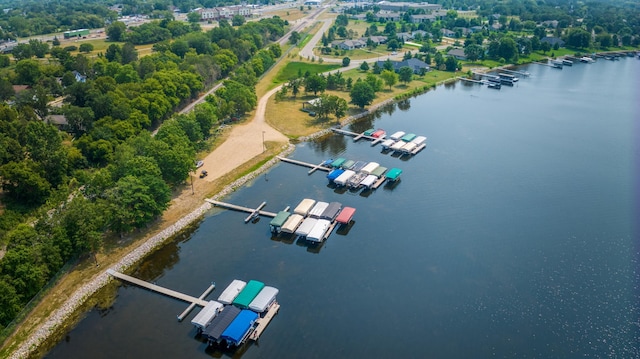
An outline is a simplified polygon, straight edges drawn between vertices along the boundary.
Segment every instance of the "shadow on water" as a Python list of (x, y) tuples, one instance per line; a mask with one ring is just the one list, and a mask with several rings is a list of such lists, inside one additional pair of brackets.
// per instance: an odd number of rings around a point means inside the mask
[(347, 224), (343, 224), (339, 225), (336, 231), (336, 233), (337, 235), (346, 236), (354, 225), (355, 225), (356, 221), (352, 220)]
[(299, 237), (296, 243), (298, 246), (305, 247), (307, 248), (307, 252), (318, 254), (323, 247), (326, 241), (319, 243), (309, 241), (305, 238)]
[(393, 190), (400, 184), (401, 180), (402, 179), (398, 179), (394, 181), (386, 181), (386, 182), (383, 187), (384, 190), (392, 191)]
[(293, 244), (297, 236), (293, 233), (287, 233), (281, 232), (278, 234), (274, 234), (269, 238), (273, 241), (280, 242), (287, 244)]
[(207, 355), (216, 358), (228, 357), (235, 358), (240, 358), (247, 352), (250, 347), (254, 345), (254, 342), (246, 342), (239, 347), (229, 348), (223, 345), (210, 345), (206, 344), (207, 346), (204, 351)]
[(309, 145), (316, 153), (324, 155), (335, 156), (344, 152), (345, 152), (347, 145), (347, 140), (352, 137), (340, 134), (332, 134), (315, 141), (310, 142)]

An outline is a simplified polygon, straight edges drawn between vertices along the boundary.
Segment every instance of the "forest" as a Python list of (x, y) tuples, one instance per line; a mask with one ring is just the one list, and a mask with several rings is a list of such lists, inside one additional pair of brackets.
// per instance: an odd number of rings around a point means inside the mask
[[(0, 121), (0, 183), (2, 190), (2, 205), (0, 209), (0, 245), (6, 246), (6, 252), (0, 262), (0, 325), (6, 326), (39, 289), (70, 260), (97, 251), (106, 237), (120, 236), (145, 226), (163, 213), (171, 198), (171, 190), (184, 183), (195, 166), (196, 152), (203, 149), (212, 129), (220, 120), (241, 116), (255, 107), (257, 101), (254, 89), (257, 79), (281, 54), (280, 46), (270, 43), (284, 34), (286, 22), (274, 17), (234, 27), (223, 21), (218, 27), (204, 33), (199, 28), (165, 18), (129, 32), (95, 58), (80, 53), (74, 56), (63, 48), (36, 41), (29, 42), (14, 60), (2, 54)], [(168, 36), (155, 43), (151, 55), (139, 58), (132, 40), (148, 29), (154, 31), (165, 30)], [(206, 88), (226, 76), (224, 87), (189, 114), (173, 115), (176, 111), (195, 98)], [(49, 105), (54, 98), (63, 98), (60, 108)], [(67, 122), (62, 126), (51, 120), (63, 115)], [(108, 32), (121, 26), (117, 21), (107, 28)], [(16, 92), (12, 85), (21, 85), (26, 88)], [(35, 54), (43, 51), (41, 60)]]

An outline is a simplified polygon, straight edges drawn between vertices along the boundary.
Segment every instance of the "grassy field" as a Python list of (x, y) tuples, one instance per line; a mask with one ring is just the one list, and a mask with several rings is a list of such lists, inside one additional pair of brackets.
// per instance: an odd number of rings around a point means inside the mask
[(387, 51), (383, 44), (382, 46), (372, 50), (365, 49), (345, 50), (339, 50), (340, 55), (335, 55), (334, 51), (330, 54), (321, 54), (318, 48), (314, 49), (314, 55), (323, 57), (341, 59), (345, 57), (349, 57), (352, 60), (368, 59), (376, 56), (385, 57), (389, 55), (391, 51)]
[(305, 6), (304, 11), (300, 11), (299, 7), (293, 7), (272, 12), (264, 14), (270, 17), (274, 16), (278, 16), (284, 20), (293, 21), (302, 18), (308, 14), (309, 12)]
[[(311, 117), (306, 113), (301, 111), (303, 102), (316, 98), (313, 94), (302, 94), (295, 99), (290, 97), (286, 100), (278, 102), (275, 101), (275, 97), (270, 98), (267, 105), (265, 117), (267, 121), (270, 125), (291, 138), (295, 138), (311, 134), (336, 124), (336, 120), (333, 116), (328, 120), (321, 120), (315, 117)], [(398, 84), (390, 89), (386, 87), (381, 91), (377, 93), (373, 105), (406, 93), (410, 93), (441, 82), (448, 79), (459, 76), (459, 73), (455, 73), (439, 71), (431, 71), (422, 77), (414, 76), (414, 80), (407, 84)], [(353, 69), (343, 73), (343, 77), (355, 79), (365, 77), (366, 73), (359, 70)], [(335, 95), (350, 101), (350, 97), (348, 91), (326, 91), (327, 94)], [(357, 107), (351, 104), (347, 116), (354, 115), (363, 111)]]
[(304, 62), (289, 62), (282, 68), (278, 72), (276, 76), (273, 81), (275, 83), (283, 83), (297, 77), (299, 72), (305, 73), (307, 70), (311, 73), (320, 73), (333, 70), (342, 67), (338, 64), (323, 64)]

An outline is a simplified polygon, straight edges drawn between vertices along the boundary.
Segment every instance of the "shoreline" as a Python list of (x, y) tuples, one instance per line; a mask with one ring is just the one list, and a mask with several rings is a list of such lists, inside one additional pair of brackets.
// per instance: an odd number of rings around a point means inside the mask
[[(110, 283), (112, 279), (105, 270), (73, 292), (71, 296), (56, 310), (15, 350), (10, 354), (9, 358), (28, 358), (40, 348), (56, 331), (73, 317), (91, 297)], [(206, 202), (148, 239), (108, 268), (125, 273), (133, 267), (202, 217), (214, 206)], [(290, 142), (283, 146), (281, 151), (253, 172), (247, 174), (229, 184), (210, 198), (216, 200), (223, 198), (257, 177), (279, 162), (277, 156), (287, 156), (295, 150), (295, 144)], [(410, 97), (421, 95), (444, 84), (459, 81), (458, 77), (453, 77), (428, 86), (414, 92), (410, 91), (372, 105), (362, 112), (345, 118), (340, 123), (340, 127), (348, 125), (379, 110), (385, 106), (404, 100)], [(304, 136), (299, 137), (295, 142), (304, 142), (313, 140), (326, 135), (332, 132), (332, 127)], [(494, 69), (486, 68), (482, 72), (494, 71), (498, 69), (519, 66), (515, 64), (508, 64)]]

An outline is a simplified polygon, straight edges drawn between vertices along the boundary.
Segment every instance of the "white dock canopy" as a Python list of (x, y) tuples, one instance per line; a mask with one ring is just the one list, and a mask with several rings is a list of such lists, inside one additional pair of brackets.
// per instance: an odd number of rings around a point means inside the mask
[(294, 210), (294, 213), (302, 216), (306, 216), (313, 206), (314, 206), (316, 201), (312, 199), (304, 198), (298, 205)]
[(344, 186), (351, 177), (355, 175), (355, 172), (351, 170), (347, 170), (337, 178), (333, 182), (337, 185)]
[(300, 236), (302, 237), (306, 237), (316, 224), (318, 220), (314, 218), (306, 218), (300, 225), (295, 232), (295, 234)]
[(207, 327), (216, 316), (221, 309), (223, 308), (223, 304), (216, 301), (209, 301), (207, 305), (195, 316), (191, 322), (192, 324), (201, 330)]
[(321, 201), (318, 201), (309, 213), (309, 216), (313, 218), (320, 218), (322, 214), (326, 209), (329, 205), (329, 203)]
[(304, 219), (305, 218), (301, 215), (297, 214), (292, 214), (283, 225), (281, 228), (281, 232), (288, 233), (294, 233), (297, 228)]
[(411, 141), (411, 142), (417, 144), (415, 145), (420, 145), (426, 142), (427, 138), (424, 136), (418, 136)]
[(405, 142), (403, 141), (399, 141), (395, 143), (390, 147), (391, 150), (396, 151), (400, 151), (401, 149), (405, 144)]
[(225, 304), (231, 304), (242, 290), (243, 290), (246, 285), (246, 282), (237, 279), (232, 281), (230, 285), (224, 290), (218, 298), (218, 302)]
[(379, 163), (373, 162), (369, 162), (366, 166), (362, 168), (361, 172), (365, 172), (367, 174), (372, 174), (370, 173), (376, 169), (376, 168), (380, 166)]
[(390, 137), (390, 139), (398, 141), (396, 140), (398, 140), (403, 137), (406, 133), (402, 131), (400, 131), (393, 133)]
[(369, 188), (378, 180), (378, 177), (374, 175), (369, 175), (359, 184), (362, 186)]
[(392, 139), (387, 139), (381, 143), (381, 146), (384, 148), (389, 148), (397, 141)]
[(417, 144), (412, 142), (407, 142), (401, 149), (401, 151), (406, 153), (410, 153), (418, 146)]
[(265, 286), (258, 294), (249, 305), (249, 309), (250, 309), (258, 313), (264, 312), (276, 299), (277, 293), (278, 295), (279, 290), (273, 287)]
[(315, 242), (322, 242), (327, 231), (331, 223), (330, 221), (321, 219), (317, 221), (317, 222), (307, 236), (307, 240)]

